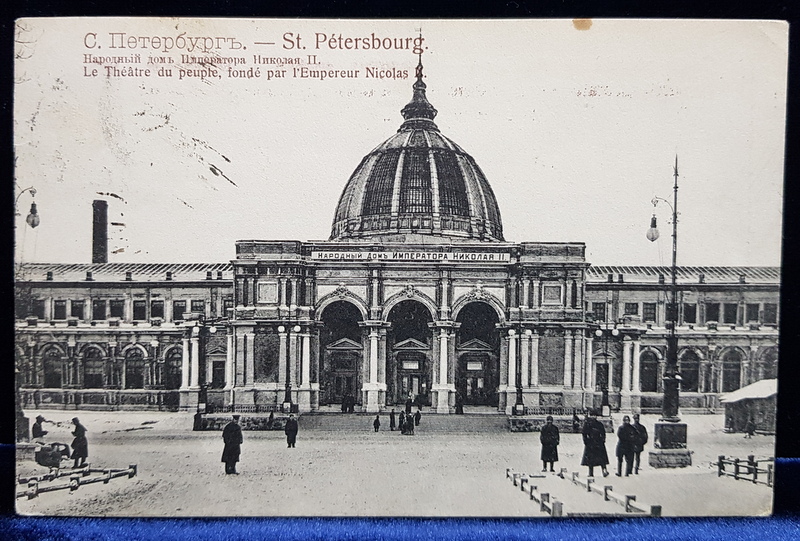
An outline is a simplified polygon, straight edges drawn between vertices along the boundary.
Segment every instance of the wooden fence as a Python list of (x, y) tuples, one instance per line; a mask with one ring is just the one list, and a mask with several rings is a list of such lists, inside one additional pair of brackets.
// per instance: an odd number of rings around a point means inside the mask
[[(605, 501), (609, 501), (617, 504), (623, 507), (626, 514), (635, 514), (649, 516), (661, 516), (662, 508), (660, 505), (650, 505), (642, 502), (638, 502), (636, 496), (627, 494), (623, 495), (613, 491), (613, 487), (609, 485), (600, 486), (596, 483), (594, 478), (589, 477), (584, 479), (580, 478), (578, 472), (572, 472), (568, 474), (566, 468), (562, 468), (557, 477), (569, 480), (574, 484), (580, 487), (590, 493), (595, 493), (602, 496)], [(590, 516), (587, 514), (580, 515), (574, 514), (570, 514), (570, 516)], [(601, 516), (596, 513), (591, 516)]]
[(774, 482), (774, 458), (769, 458), (761, 460), (755, 460), (754, 455), (749, 455), (747, 459), (729, 458), (719, 455), (717, 465), (718, 476), (730, 476), (737, 480), (746, 480), (756, 484), (760, 483), (772, 487)]
[[(26, 497), (32, 499), (43, 493), (69, 489), (71, 493), (81, 486), (101, 482), (106, 484), (113, 479), (126, 476), (131, 478), (137, 475), (137, 466), (133, 464), (124, 469), (114, 468), (101, 469), (93, 468), (88, 464), (80, 468), (64, 470), (53, 468), (46, 474), (29, 477), (18, 477), (18, 484), (23, 485), (27, 484), (27, 489), (16, 493), (16, 498)], [(40, 483), (54, 481), (64, 477), (69, 477), (68, 483), (41, 486)], [(93, 473), (101, 475), (90, 477)]]

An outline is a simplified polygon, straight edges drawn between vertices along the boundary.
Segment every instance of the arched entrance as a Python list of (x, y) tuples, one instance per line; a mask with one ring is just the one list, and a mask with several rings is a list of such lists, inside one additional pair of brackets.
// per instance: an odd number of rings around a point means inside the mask
[(347, 301), (336, 301), (325, 307), (321, 315), (322, 327), (320, 331), (321, 381), (320, 404), (325, 405), (333, 403), (341, 404), (351, 399), (356, 403), (361, 403), (362, 370), (363, 350), (362, 329), (359, 324), (362, 320), (361, 313), (356, 306)]
[(456, 358), (455, 383), (458, 401), (466, 405), (480, 405), (497, 407), (499, 402), (499, 358), (500, 334), (497, 325), (499, 318), (493, 307), (487, 303), (476, 301), (468, 304), (459, 311), (456, 320), (460, 324), (456, 340)]
[(738, 350), (734, 349), (729, 349), (722, 354), (721, 359), (722, 376), (721, 387), (721, 392), (731, 392), (741, 388), (741, 378), (742, 356)]
[(430, 360), (432, 331), (429, 325), (433, 320), (427, 307), (418, 301), (407, 300), (399, 303), (392, 308), (387, 319), (391, 326), (387, 334), (389, 357), (387, 361), (387, 405), (405, 403), (409, 396), (416, 405), (430, 405), (431, 372), (432, 368)]

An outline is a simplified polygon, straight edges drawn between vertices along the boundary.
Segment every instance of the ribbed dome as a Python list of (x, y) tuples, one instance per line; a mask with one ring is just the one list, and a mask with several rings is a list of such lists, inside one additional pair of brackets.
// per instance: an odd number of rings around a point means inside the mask
[(338, 203), (330, 240), (348, 240), (400, 234), (418, 234), (448, 240), (452, 238), (488, 241), (503, 241), (501, 216), (492, 189), (474, 159), (455, 143), (441, 134), (433, 120), (438, 112), (426, 99), (421, 62), (417, 68), (412, 101), (403, 108), (402, 113), (405, 120), (396, 134), (365, 156), (348, 181)]

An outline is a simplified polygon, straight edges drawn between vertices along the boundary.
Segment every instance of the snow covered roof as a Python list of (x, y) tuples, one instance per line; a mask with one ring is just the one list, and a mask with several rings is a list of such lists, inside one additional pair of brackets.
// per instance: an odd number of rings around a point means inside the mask
[(733, 403), (745, 399), (752, 399), (767, 398), (777, 394), (777, 379), (764, 379), (756, 382), (729, 393), (722, 395), (720, 399), (720, 403)]

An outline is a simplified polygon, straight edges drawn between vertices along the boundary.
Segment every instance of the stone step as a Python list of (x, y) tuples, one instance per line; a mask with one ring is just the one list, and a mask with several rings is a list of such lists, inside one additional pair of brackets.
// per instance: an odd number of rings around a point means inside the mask
[[(508, 432), (509, 428), (507, 415), (499, 414), (490, 415), (482, 414), (444, 415), (430, 413), (423, 413), (419, 429), (421, 432), (454, 433), (477, 433)], [(302, 430), (357, 431), (372, 430), (375, 414), (367, 414), (355, 413), (351, 414), (333, 413), (318, 414), (309, 413), (301, 415), (300, 424)], [(381, 430), (389, 430), (389, 414), (380, 414)]]

